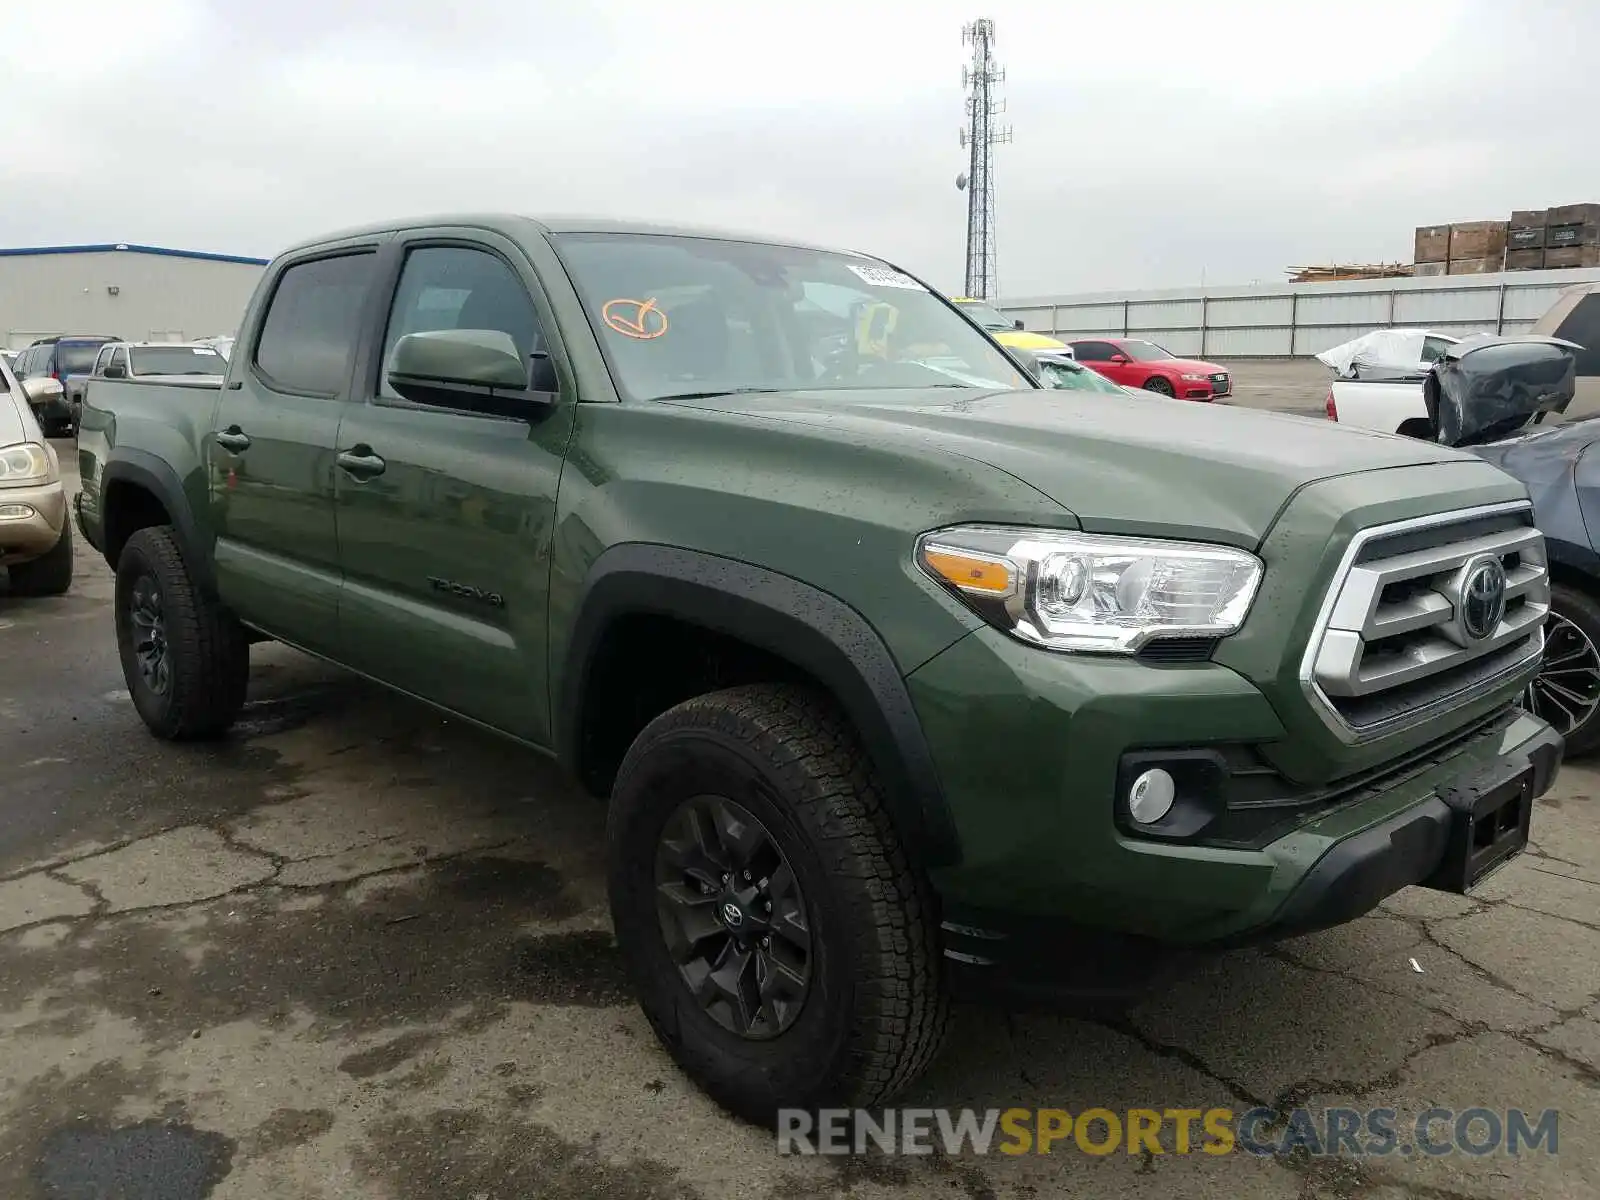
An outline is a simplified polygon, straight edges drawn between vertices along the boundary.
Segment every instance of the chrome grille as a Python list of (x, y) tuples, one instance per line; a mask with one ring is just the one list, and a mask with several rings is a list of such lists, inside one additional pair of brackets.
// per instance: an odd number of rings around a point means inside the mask
[[(1451, 513), (1364, 530), (1355, 537), (1343, 557), (1302, 662), (1301, 682), (1318, 714), (1345, 741), (1365, 741), (1426, 721), (1493, 690), (1540, 659), (1550, 595), (1546, 553), (1529, 504), (1514, 503)], [(1504, 608), (1498, 615), (1462, 605), (1463, 590), (1482, 567), (1492, 576), (1496, 562), (1505, 575)]]

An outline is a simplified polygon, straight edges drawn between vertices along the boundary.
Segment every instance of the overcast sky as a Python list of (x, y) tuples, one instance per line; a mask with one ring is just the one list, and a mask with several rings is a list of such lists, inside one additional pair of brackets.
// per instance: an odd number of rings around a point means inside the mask
[(961, 285), (965, 204), (953, 181), (966, 162), (956, 138), (963, 116), (961, 25), (977, 15), (995, 18), (1013, 143), (996, 150), (1000, 292), (1006, 297), (1127, 288), (1282, 280), (1285, 266), (1336, 260), (1408, 260), (1416, 224), (1505, 217), (1511, 209), (1600, 199), (1600, 158), (1594, 154), (1600, 3), (1491, 0), (1210, 0), (993, 0), (806, 0), (805, 4), (718, 0), (382, 0), (140, 0), (136, 14), (121, 0), (12, 1), (0, 40), (0, 245), (130, 241), (267, 256), (299, 238), (374, 219), (460, 210), (603, 214), (726, 225), (881, 253), (951, 290)]

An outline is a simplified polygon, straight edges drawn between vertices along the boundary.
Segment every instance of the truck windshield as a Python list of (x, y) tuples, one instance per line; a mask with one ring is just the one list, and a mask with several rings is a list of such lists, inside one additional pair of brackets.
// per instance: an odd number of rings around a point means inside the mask
[(205, 375), (226, 373), (226, 360), (213, 349), (206, 347), (168, 346), (162, 347), (132, 348), (130, 352), (131, 374), (136, 375)]
[(550, 238), (575, 285), (622, 395), (641, 400), (739, 392), (946, 387), (1022, 389), (1035, 386), (1010, 360), (939, 297), (888, 264), (862, 256), (779, 245), (688, 236), (623, 233), (569, 233)]

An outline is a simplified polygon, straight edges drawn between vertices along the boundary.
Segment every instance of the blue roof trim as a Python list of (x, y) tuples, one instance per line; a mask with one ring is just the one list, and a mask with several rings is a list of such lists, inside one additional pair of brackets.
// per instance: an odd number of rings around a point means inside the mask
[(127, 252), (250, 265), (267, 266), (270, 259), (124, 243), (55, 246), (0, 248), (0, 257), (38, 256), (43, 255)]

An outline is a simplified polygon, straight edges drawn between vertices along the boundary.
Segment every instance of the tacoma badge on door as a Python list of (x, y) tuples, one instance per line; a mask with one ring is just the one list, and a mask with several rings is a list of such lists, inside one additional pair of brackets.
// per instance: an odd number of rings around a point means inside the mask
[(504, 607), (504, 599), (500, 594), (473, 586), (438, 577), (428, 577), (428, 583), (436, 590), (448, 592), (464, 598), (487, 604), (494, 607)]

